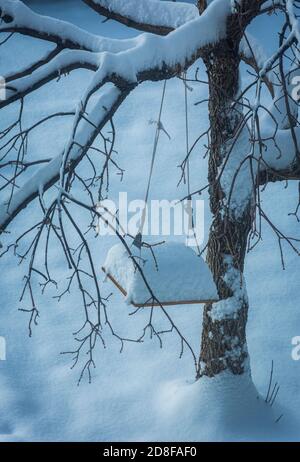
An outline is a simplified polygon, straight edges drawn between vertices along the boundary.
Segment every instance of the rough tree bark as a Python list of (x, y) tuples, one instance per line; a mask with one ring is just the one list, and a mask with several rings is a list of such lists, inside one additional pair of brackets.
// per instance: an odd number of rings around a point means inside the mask
[(241, 115), (232, 106), (239, 89), (239, 71), (240, 61), (238, 49), (232, 48), (232, 42), (225, 41), (214, 52), (209, 54), (205, 59), (209, 82), (209, 115), (211, 127), (211, 141), (209, 162), (210, 206), (213, 217), (213, 221), (210, 230), (207, 255), (207, 261), (211, 269), (217, 286), (221, 304), (234, 304), (231, 309), (220, 310), (219, 316), (215, 316), (216, 305), (209, 304), (205, 306), (203, 318), (203, 325), (200, 360), (201, 369), (198, 376), (214, 376), (227, 369), (234, 374), (242, 374), (248, 369), (248, 358), (246, 336), (246, 328), (248, 308), (248, 302), (243, 279), (243, 273), (248, 234), (251, 228), (252, 216), (251, 198), (245, 206), (242, 216), (237, 220), (226, 205), (226, 198), (221, 186), (217, 180), (219, 170), (225, 161), (233, 139), (241, 121)]

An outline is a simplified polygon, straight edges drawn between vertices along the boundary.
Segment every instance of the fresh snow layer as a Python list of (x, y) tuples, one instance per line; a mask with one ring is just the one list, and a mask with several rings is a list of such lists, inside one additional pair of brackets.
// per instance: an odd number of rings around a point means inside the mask
[[(193, 363), (187, 352), (179, 360), (180, 342), (175, 334), (165, 335), (162, 350), (157, 339), (146, 338), (142, 344), (127, 343), (121, 355), (119, 343), (108, 336), (106, 349), (97, 348), (92, 383), (84, 380), (76, 386), (82, 365), (70, 370), (71, 359), (59, 353), (75, 348), (71, 334), (79, 329), (84, 316), (79, 293), (75, 288), (60, 304), (51, 297), (59, 292), (51, 289), (37, 300), (40, 309), (39, 326), (34, 330), (32, 338), (28, 339), (27, 320), (17, 309), (26, 268), (8, 254), (3, 258), (0, 285), (1, 302), (0, 319), (0, 336), (6, 337), (7, 361), (0, 361), (0, 441), (183, 441), (276, 440), (299, 441), (300, 377), (300, 361), (293, 361), (291, 339), (299, 334), (300, 325), (299, 258), (286, 245), (285, 252), (286, 271), (281, 271), (280, 252), (271, 229), (262, 222), (263, 242), (247, 256), (246, 275), (250, 304), (247, 334), (253, 380), (261, 395), (266, 396), (269, 381), (271, 360), (274, 360), (274, 378), (281, 387), (275, 404), (271, 409), (257, 394), (248, 379), (224, 377), (186, 383), (186, 379), (193, 376)], [(161, 97), (162, 83), (147, 83), (142, 85), (125, 101), (115, 119), (119, 160), (126, 173), (121, 184), (117, 175), (111, 175), (110, 196), (117, 200), (119, 190), (127, 191), (129, 200), (139, 199), (144, 191), (144, 176), (140, 173), (148, 165), (153, 143), (153, 134), (147, 122), (155, 118)], [(178, 165), (184, 157), (184, 95), (182, 82), (175, 79), (168, 83), (163, 120), (173, 138), (162, 137), (155, 175), (155, 198), (165, 197), (170, 200), (184, 196), (183, 186), (177, 191)], [(28, 127), (42, 116), (74, 106), (80, 97), (89, 75), (79, 71), (30, 96), (24, 115), (24, 126)], [(41, 13), (57, 16), (92, 31), (116, 38), (133, 36), (136, 32), (111, 20), (102, 24), (100, 18), (82, 2), (68, 1), (31, 0), (28, 4)], [(287, 188), (279, 182), (268, 186), (262, 193), (265, 211), (286, 235), (299, 235), (299, 224), (294, 216), (287, 216), (298, 205), (298, 182), (290, 182)], [(63, 149), (65, 139), (71, 128), (69, 122), (58, 120), (41, 133), (34, 133), (30, 140), (30, 155), (35, 159), (54, 156)], [(141, 310), (134, 316), (128, 316), (121, 294), (116, 291), (107, 304), (111, 322), (118, 333), (135, 338), (140, 336), (148, 319), (149, 310)], [(45, 44), (41, 40), (33, 46), (32, 39), (16, 35), (1, 47), (3, 75), (9, 66), (15, 71), (16, 57), (24, 63), (37, 59), (36, 53), (44, 50)], [(198, 353), (201, 334), (201, 306), (189, 305), (188, 310), (175, 306), (168, 312)], [(206, 106), (192, 104), (207, 97), (206, 86), (194, 85), (189, 108), (191, 135), (194, 140), (208, 125)], [(251, 33), (265, 44), (269, 55), (277, 44), (276, 31), (281, 24), (279, 15), (259, 17), (252, 26)], [(200, 146), (197, 155), (191, 157), (191, 183), (195, 189), (206, 182), (206, 164), (201, 155), (206, 150)], [(51, 245), (51, 262), (60, 290), (65, 288), (66, 271), (64, 257), (59, 246)], [(11, 238), (40, 219), (38, 204), (33, 203), (16, 221)], [(110, 236), (89, 239), (93, 254), (102, 263), (116, 238)], [(288, 156), (290, 143), (285, 131), (281, 131), (283, 152), (282, 161)], [(277, 153), (272, 140), (265, 155), (276, 162)], [(158, 329), (168, 328), (160, 318), (161, 310), (154, 310)], [(210, 222), (208, 200), (204, 194), (206, 213), (206, 237)], [(3, 115), (1, 123), (7, 125), (13, 111)], [(109, 295), (112, 285), (101, 286), (104, 295)], [(79, 214), (78, 222), (86, 224), (86, 213)], [(282, 413), (281, 421), (275, 423)]]
[(168, 242), (153, 248), (156, 261), (154, 259), (150, 249), (146, 248), (142, 248), (140, 256), (132, 247), (132, 253), (141, 269), (144, 276), (145, 280), (125, 247), (121, 244), (117, 244), (109, 250), (104, 266), (105, 270), (123, 287), (127, 294), (126, 301), (129, 303), (140, 304), (151, 303), (152, 295), (145, 282), (146, 281), (157, 300), (162, 303), (176, 301), (180, 302), (184, 301), (217, 300), (218, 296), (211, 272), (203, 259), (199, 256), (190, 248), (181, 243), (173, 242)]
[(245, 289), (245, 283), (243, 275), (233, 266), (233, 261), (232, 257), (228, 255), (225, 259), (227, 266), (227, 268), (223, 279), (226, 285), (232, 290), (233, 296), (226, 299), (221, 300), (217, 303), (214, 304), (209, 314), (213, 321), (220, 321), (224, 319), (235, 319), (237, 316), (239, 311), (245, 302), (247, 302), (247, 293)]
[[(157, 401), (157, 412), (160, 416), (161, 422), (161, 441), (199, 441), (199, 436), (201, 441), (223, 441), (223, 433), (220, 429), (227, 428), (227, 441), (245, 441), (248, 434), (257, 441), (264, 441), (270, 439), (270, 436), (280, 438), (280, 428), (276, 423), (279, 413), (267, 404), (257, 391), (249, 375), (237, 376), (224, 372), (217, 377), (211, 378), (203, 378), (198, 381), (189, 383), (182, 380), (176, 380), (165, 383), (159, 390), (159, 397)], [(203, 423), (201, 435), (197, 436), (194, 429), (200, 419)], [(180, 434), (180, 440), (175, 438)]]
[(257, 65), (261, 68), (263, 67), (265, 60), (266, 62), (267, 57), (266, 53), (259, 41), (255, 39), (252, 35), (247, 32), (247, 40), (245, 36), (243, 37), (240, 43), (240, 53), (249, 59), (254, 58), (255, 58)]
[(60, 38), (63, 43), (69, 41), (76, 45), (83, 50), (97, 52), (106, 52), (117, 53), (137, 45), (137, 38), (121, 39), (107, 38), (91, 33), (80, 27), (74, 25), (67, 21), (63, 21), (53, 17), (38, 14), (26, 6), (23, 2), (16, 0), (1, 0), (1, 4), (2, 14), (12, 15), (13, 21), (7, 24), (3, 22), (0, 26), (0, 30), (14, 27), (18, 29), (26, 28), (37, 31), (39, 33)]
[[(236, 217), (241, 217), (247, 205), (253, 198), (253, 181), (258, 171), (264, 171), (270, 168), (279, 170), (289, 169), (296, 157), (295, 145), (293, 139), (293, 132), (299, 141), (300, 130), (298, 126), (292, 131), (288, 129), (285, 130), (276, 128), (273, 120), (267, 112), (266, 116), (261, 118), (261, 135), (264, 142), (264, 148), (261, 150), (257, 142), (253, 151), (251, 146), (249, 132), (246, 126), (239, 135), (238, 142), (234, 142), (232, 146), (229, 145), (230, 155), (226, 160), (226, 168), (220, 167), (219, 171), (220, 177), (220, 183), (225, 194), (228, 206), (232, 214)], [(275, 116), (279, 119), (279, 123), (287, 122), (287, 117), (280, 113), (276, 110)]]
[(175, 3), (170, 1), (152, 0), (140, 0), (137, 2), (131, 2), (127, 0), (94, 0), (95, 3), (116, 13), (142, 24), (149, 24), (174, 28), (178, 27), (187, 22), (199, 16), (199, 11), (195, 5), (179, 2)]

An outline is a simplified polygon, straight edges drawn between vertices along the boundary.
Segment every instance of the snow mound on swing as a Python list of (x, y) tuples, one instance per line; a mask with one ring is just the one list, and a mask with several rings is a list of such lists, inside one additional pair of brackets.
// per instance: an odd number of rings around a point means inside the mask
[[(122, 244), (117, 244), (110, 249), (103, 267), (106, 273), (114, 278), (126, 293), (126, 302), (138, 305), (151, 304), (152, 295), (147, 286), (147, 283), (156, 299), (162, 304), (176, 302), (181, 303), (195, 302), (218, 299), (217, 290), (212, 275), (208, 266), (201, 257), (196, 254), (193, 249), (181, 243), (170, 242), (152, 247), (153, 255), (150, 248), (142, 247), (141, 252), (132, 246), (132, 256)], [(144, 276), (145, 280), (131, 257), (134, 256)]]
[(165, 383), (159, 391), (155, 405), (157, 418), (161, 422), (159, 435), (153, 434), (153, 440), (170, 441), (247, 441), (251, 440), (259, 441), (280, 440), (283, 436), (282, 421), (276, 423), (282, 412), (275, 406), (271, 407), (257, 391), (249, 374), (244, 374), (240, 376), (235, 376), (228, 372), (224, 372), (215, 378), (203, 377), (199, 380), (190, 383), (178, 380)]

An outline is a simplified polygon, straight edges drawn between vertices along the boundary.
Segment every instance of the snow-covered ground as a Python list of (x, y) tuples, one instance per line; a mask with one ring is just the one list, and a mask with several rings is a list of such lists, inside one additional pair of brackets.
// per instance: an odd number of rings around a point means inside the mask
[[(250, 303), (248, 339), (253, 379), (260, 394), (266, 396), (272, 359), (274, 363), (274, 377), (280, 386), (278, 397), (272, 409), (259, 399), (247, 381), (238, 382), (229, 377), (214, 381), (213, 387), (210, 379), (193, 384), (193, 362), (188, 352), (179, 360), (180, 342), (172, 333), (164, 338), (163, 350), (157, 340), (148, 338), (141, 344), (127, 344), (121, 355), (118, 341), (108, 339), (108, 349), (97, 348), (96, 365), (91, 385), (84, 380), (77, 386), (80, 368), (70, 370), (70, 358), (59, 353), (74, 347), (72, 335), (82, 324), (83, 311), (76, 291), (59, 303), (52, 298), (56, 291), (50, 289), (39, 301), (41, 316), (32, 338), (28, 337), (26, 314), (18, 312), (22, 279), (25, 269), (9, 254), (1, 262), (0, 292), (1, 296), (0, 335), (7, 339), (7, 361), (0, 361), (0, 441), (57, 440), (115, 441), (138, 440), (293, 440), (300, 440), (300, 361), (293, 361), (291, 339), (300, 334), (299, 258), (285, 246), (286, 270), (282, 271), (276, 237), (264, 226), (262, 243), (247, 257), (246, 274)], [(111, 177), (110, 197), (117, 200), (119, 191), (128, 191), (128, 200), (144, 197), (147, 170), (150, 160), (155, 127), (148, 122), (156, 119), (163, 83), (148, 83), (140, 86), (126, 101), (116, 115), (118, 161), (126, 173), (121, 184), (117, 174)], [(175, 188), (180, 174), (178, 166), (184, 157), (184, 91), (182, 81), (168, 81), (163, 123), (172, 139), (162, 136), (154, 176), (153, 198), (177, 199), (186, 194), (185, 187)], [(25, 116), (27, 124), (56, 108), (73, 108), (89, 76), (88, 71), (77, 71), (68, 77), (52, 83), (29, 97)], [(112, 22), (101, 23), (101, 18), (76, 0), (33, 1), (27, 2), (38, 11), (68, 20), (92, 32), (115, 38), (133, 37), (138, 33)], [(299, 235), (299, 225), (293, 216), (287, 216), (297, 205), (297, 184), (268, 186), (263, 195), (264, 210), (290, 235)], [(30, 38), (20, 37), (1, 47), (0, 74), (13, 69), (45, 50), (43, 42), (33, 46)], [(126, 336), (138, 336), (145, 324), (145, 313), (128, 316), (131, 311), (120, 294), (114, 289), (108, 310), (114, 325)], [(31, 137), (29, 148), (34, 154), (51, 157), (62, 147), (70, 127), (65, 121), (59, 120), (45, 128), (42, 135)], [(168, 309), (195, 349), (199, 349), (202, 307), (198, 305), (181, 306)], [(206, 88), (192, 83), (194, 90), (189, 94), (191, 135), (193, 141), (207, 124), (207, 112), (204, 105), (192, 105), (205, 97)], [(272, 53), (276, 37), (274, 23), (280, 19), (267, 17), (258, 20), (251, 30), (255, 37), (265, 40), (267, 52)], [(191, 181), (193, 190), (206, 183), (206, 164), (199, 145), (192, 158)], [(118, 240), (113, 237), (100, 237), (91, 241), (100, 279), (104, 277), (101, 270), (107, 251)], [(60, 249), (52, 248), (52, 262), (58, 281), (63, 281), (66, 274)], [(14, 223), (20, 227), (37, 215), (37, 208), (31, 205)], [(247, 395), (250, 400), (242, 410), (236, 409)], [(209, 213), (206, 199), (206, 237), (209, 224)], [(114, 288), (106, 284), (103, 289), (108, 295)], [(6, 121), (13, 115), (10, 107), (5, 113)], [(157, 311), (157, 322), (163, 324)]]

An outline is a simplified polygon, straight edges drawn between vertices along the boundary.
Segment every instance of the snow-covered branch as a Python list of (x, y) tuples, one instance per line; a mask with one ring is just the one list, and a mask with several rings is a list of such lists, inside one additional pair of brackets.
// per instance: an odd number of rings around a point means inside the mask
[(159, 0), (136, 0), (129, 2), (126, 0), (82, 0), (95, 11), (109, 19), (115, 20), (125, 25), (145, 32), (149, 32), (161, 35), (165, 35), (177, 28), (199, 16), (199, 12), (196, 6), (181, 2), (166, 1), (162, 2)]
[(300, 161), (298, 149), (300, 142), (300, 127), (298, 126), (291, 130), (290, 128), (286, 129), (279, 129), (274, 133), (271, 128), (265, 128), (260, 135), (264, 144), (261, 152), (257, 146), (256, 151), (257, 151), (256, 155), (258, 170), (258, 184), (262, 185), (269, 182), (295, 180), (300, 180)]
[(13, 72), (5, 76), (5, 80), (7, 84), (8, 83), (31, 74), (37, 69), (42, 66), (48, 63), (62, 51), (62, 48), (58, 45), (53, 49), (49, 52), (47, 53), (41, 58), (37, 60), (32, 62), (26, 66), (22, 69), (19, 69), (15, 72)]
[[(25, 70), (18, 75), (16, 80), (11, 80), (11, 76), (7, 81), (10, 82), (7, 88), (7, 92), (6, 99), (0, 102), (0, 108), (4, 107), (36, 90), (52, 80), (70, 72), (76, 69), (82, 68), (97, 71), (99, 64), (99, 55), (91, 52), (80, 50), (64, 50), (56, 56), (48, 63), (40, 67), (31, 74), (27, 75), (26, 74)], [(22, 77), (23, 73), (26, 76)]]
[(294, 6), (295, 0), (286, 0), (286, 14), (288, 18), (290, 31), (287, 37), (282, 41), (281, 45), (278, 49), (269, 59), (265, 61), (264, 65), (261, 70), (260, 73), (261, 78), (265, 78), (265, 77), (279, 58), (295, 43), (299, 44), (300, 40), (300, 27), (299, 22), (295, 15), (294, 10)]
[[(120, 76), (128, 81), (142, 81), (152, 79), (150, 74), (159, 70), (169, 75), (174, 75), (200, 57), (203, 49), (226, 37), (226, 28), (227, 18), (231, 13), (231, 5), (230, 1), (215, 0), (214, 4), (201, 16), (180, 27), (165, 37), (154, 36), (149, 33), (128, 41), (112, 41), (83, 34), (82, 43), (86, 42), (83, 50), (66, 50), (59, 53), (53, 53), (50, 61), (43, 65), (32, 65), (38, 69), (28, 76), (25, 68), (18, 76), (26, 76), (13, 82), (11, 75), (7, 99), (1, 102), (0, 107), (3, 107), (21, 98), (62, 74), (80, 68), (86, 68), (94, 71), (98, 69), (101, 76), (108, 73)], [(47, 30), (47, 36), (52, 36), (56, 31), (61, 40), (72, 40), (83, 32), (79, 29), (73, 30), (68, 24), (54, 19), (37, 15), (19, 1), (9, 2), (1, 0), (2, 16), (13, 15), (11, 24), (12, 30), (21, 23), (23, 27), (30, 24), (37, 30)], [(157, 76), (152, 78), (157, 81)], [(87, 51), (87, 47), (93, 51)], [(147, 77), (143, 76), (145, 72)]]
[(99, 52), (103, 51), (118, 52), (135, 45), (136, 39), (127, 39), (121, 40), (102, 37), (88, 32), (68, 22), (35, 13), (20, 0), (0, 0), (0, 13), (1, 19), (0, 32), (5, 33), (18, 33), (51, 42), (54, 42), (62, 48), (77, 49)]
[[(113, 88), (105, 92), (98, 101), (98, 105), (94, 109), (89, 115), (88, 121), (83, 120), (81, 125), (74, 137), (68, 158), (68, 163), (66, 170), (74, 169), (89, 149), (102, 128), (111, 118), (114, 113), (126, 96), (126, 92)], [(0, 207), (0, 225), (2, 229), (5, 229), (15, 216), (35, 198), (38, 196), (40, 191), (45, 191), (50, 187), (58, 180), (63, 157), (63, 152), (36, 172), (14, 195), (9, 203), (2, 203)]]
[[(261, 134), (264, 142), (264, 150), (260, 164), (260, 170), (259, 174), (260, 178), (260, 183), (270, 181), (293, 180), (300, 180), (300, 160), (295, 145), (291, 130), (290, 129), (282, 130), (281, 129), (276, 131), (275, 135), (270, 130), (266, 130)], [(298, 144), (300, 141), (300, 129), (298, 126), (294, 131)]]
[[(267, 58), (266, 54), (261, 45), (257, 40), (248, 33), (245, 34), (240, 43), (240, 55), (242, 60), (248, 65), (253, 68), (258, 75), (262, 69)], [(265, 75), (263, 78), (273, 98), (274, 96), (274, 90), (273, 85), (268, 75)]]
[[(231, 1), (216, 0), (213, 6), (206, 11), (203, 15), (163, 37), (146, 34), (140, 36), (135, 47), (117, 54), (109, 53), (93, 53), (86, 51), (64, 51), (47, 64), (38, 69), (30, 76), (18, 79), (16, 91), (9, 89), (8, 98), (2, 105), (11, 102), (37, 88), (61, 73), (77, 67), (86, 67), (97, 70), (82, 99), (79, 103), (71, 137), (68, 142), (64, 154), (52, 160), (50, 164), (22, 187), (18, 191), (9, 205), (9, 209), (2, 203), (2, 213), (0, 219), (0, 225), (3, 230), (19, 211), (38, 195), (40, 188), (44, 191), (56, 182), (61, 173), (62, 163), (66, 169), (73, 168), (78, 164), (89, 148), (97, 135), (106, 122), (110, 120), (120, 103), (137, 84), (146, 80), (160, 80), (175, 76), (195, 61), (207, 46), (211, 45), (226, 37), (226, 29), (227, 19), (231, 12)], [(101, 108), (108, 108), (104, 112), (97, 107), (96, 120), (89, 115), (89, 121), (82, 120), (82, 115), (91, 96), (108, 82), (114, 83), (113, 98), (104, 104), (102, 98), (108, 98), (106, 93), (102, 94), (99, 104)]]
[[(79, 68), (85, 68), (96, 71), (78, 106), (72, 132), (64, 153), (53, 159), (51, 163), (20, 189), (9, 204), (9, 210), (2, 205), (3, 212), (0, 218), (0, 226), (4, 229), (13, 218), (23, 208), (39, 193), (40, 187), (44, 191), (55, 183), (63, 171), (75, 168), (91, 146), (95, 138), (107, 121), (111, 118), (121, 102), (133, 88), (141, 82), (148, 80), (159, 80), (172, 77), (179, 74), (211, 47), (226, 38), (229, 17), (233, 14), (231, 0), (214, 0), (204, 12), (164, 37), (150, 34), (144, 34), (130, 41), (103, 41), (97, 37), (83, 34), (91, 51), (83, 50), (63, 50), (47, 63), (39, 67), (31, 74), (11, 81), (6, 100), (0, 103), (4, 106), (23, 97), (63, 73)], [(6, 24), (11, 22), (15, 27), (19, 24), (34, 26), (37, 31), (47, 26), (47, 33), (59, 36), (61, 41), (66, 35), (72, 41), (76, 31), (67, 27), (63, 28), (64, 23), (37, 15), (18, 1), (10, 2), (1, 0), (2, 17)], [(114, 101), (104, 105), (101, 98), (107, 98), (109, 93), (102, 94), (99, 104), (106, 107), (107, 111), (100, 111), (97, 116), (89, 116), (88, 122), (82, 116), (92, 95), (107, 83), (114, 83)], [(265, 59), (260, 49), (244, 39), (241, 48), (243, 54), (249, 59), (253, 57), (256, 66), (262, 69), (260, 77), (266, 77), (270, 61)], [(131, 6), (126, 9), (126, 2), (110, 2), (111, 8), (118, 3), (120, 10), (129, 14)], [(288, 165), (273, 165), (268, 158), (268, 165), (274, 169), (287, 170), (290, 166), (291, 160)], [(157, 2), (168, 11), (170, 7), (169, 2)], [(146, 5), (143, 1), (139, 19), (146, 11)], [(97, 4), (103, 7), (107, 2), (99, 0)], [(297, 31), (294, 24), (292, 33), (294, 38)], [(180, 3), (176, 3), (174, 8), (183, 8)], [(275, 63), (277, 55), (270, 60)]]
[[(174, 55), (182, 56), (188, 63), (191, 55), (196, 57), (200, 56), (200, 49), (225, 37), (226, 23), (227, 16), (231, 13), (231, 4), (229, 0), (222, 1), (215, 0), (209, 9), (200, 18), (196, 6), (181, 3), (165, 2), (155, 0), (139, 2), (139, 8), (133, 8), (133, 3), (121, 2), (109, 2), (110, 11), (118, 5), (118, 11), (130, 14), (135, 12), (137, 20), (143, 17), (164, 18), (165, 23), (179, 28), (178, 35), (172, 35), (170, 42), (157, 40), (148, 35), (126, 40), (107, 39), (87, 32), (69, 23), (37, 14), (18, 0), (0, 0), (0, 10), (3, 23), (0, 27), (0, 32), (17, 32), (55, 42), (58, 46), (41, 59), (28, 65), (16, 73), (5, 77), (9, 83), (7, 100), (0, 103), (1, 108), (23, 97), (63, 74), (79, 68), (84, 68), (95, 71), (100, 61), (99, 53), (113, 53), (118, 54), (130, 50), (140, 49), (142, 43), (146, 50), (145, 57), (151, 48), (157, 54), (158, 68), (163, 63), (167, 63), (172, 47)], [(259, 61), (253, 54), (253, 50), (243, 46), (241, 54), (243, 59), (249, 64), (255, 67)], [(107, 1), (92, 0), (98, 8), (108, 5)], [(179, 27), (184, 22), (189, 22), (186, 29)], [(184, 46), (185, 50), (177, 51), (179, 44)], [(66, 48), (74, 50), (73, 56), (70, 51), (62, 52)], [(161, 11), (162, 15), (157, 15), (157, 8)], [(185, 34), (188, 34), (190, 42), (186, 40)], [(156, 6), (155, 14), (150, 10)], [(173, 56), (172, 61), (176, 60), (177, 56)], [(94, 57), (91, 52), (97, 53)], [(197, 37), (196, 42), (192, 37)], [(156, 52), (160, 47), (160, 53)]]

